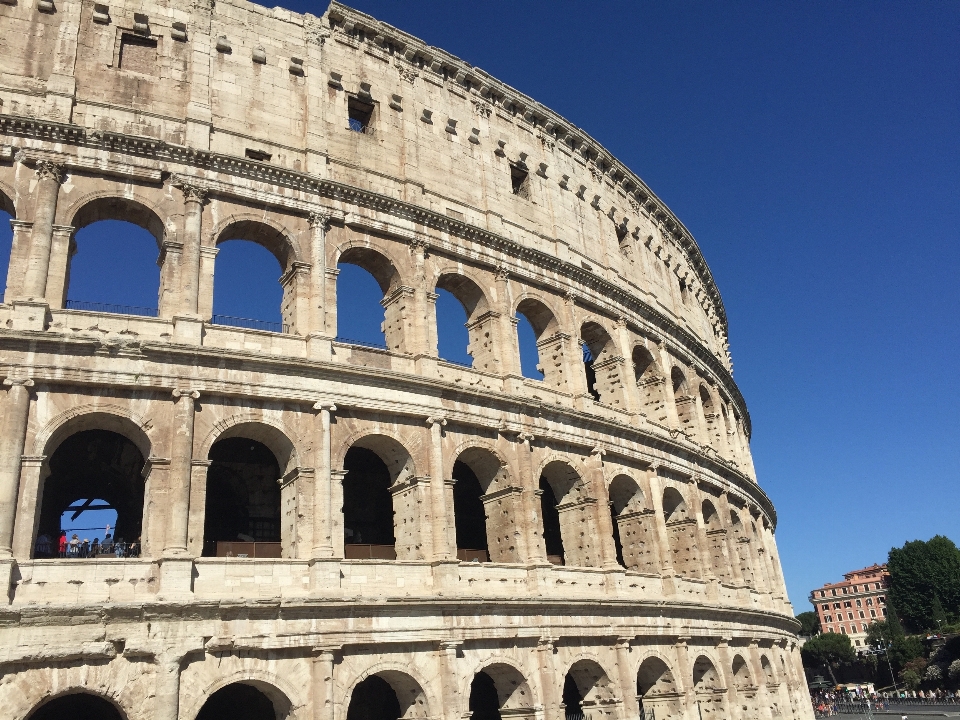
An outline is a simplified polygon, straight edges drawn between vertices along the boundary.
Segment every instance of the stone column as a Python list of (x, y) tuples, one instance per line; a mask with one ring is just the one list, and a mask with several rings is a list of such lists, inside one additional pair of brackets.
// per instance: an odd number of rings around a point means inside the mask
[(703, 578), (709, 582), (716, 580), (716, 569), (710, 556), (710, 552), (709, 545), (707, 541), (706, 530), (702, 512), (703, 503), (701, 494), (697, 485), (694, 482), (691, 486), (692, 511), (696, 521), (697, 548), (701, 567), (703, 568)]
[[(673, 563), (674, 559), (669, 536), (666, 526), (663, 507), (663, 486), (654, 469), (649, 479), (651, 499), (651, 506), (654, 512), (654, 520), (656, 531), (656, 537), (660, 550), (660, 554), (662, 563), (660, 571), (661, 577), (670, 578), (670, 592), (672, 592), (673, 584), (673, 578), (676, 573)], [(666, 584), (663, 591), (667, 592)]]
[(738, 543), (736, 535), (729, 526), (730, 524), (730, 509), (727, 494), (723, 493), (719, 498), (719, 506), (718, 511), (721, 516), (721, 524), (726, 530), (726, 542), (730, 572), (733, 584), (740, 586), (745, 584), (740, 565)]
[(23, 282), (21, 295), (24, 299), (37, 302), (44, 302), (49, 269), (54, 225), (60, 188), (65, 172), (64, 166), (47, 161), (38, 161), (36, 168), (37, 184), (34, 191), (35, 201), (35, 208), (28, 260)]
[(532, 457), (532, 449), (531, 445), (534, 438), (532, 434), (520, 432), (516, 438), (519, 456), (519, 466), (521, 475), (520, 484), (523, 489), (521, 504), (523, 509), (522, 522), (520, 523), (527, 555), (522, 559), (528, 563), (541, 564), (547, 564), (546, 552), (542, 532), (538, 533), (535, 528), (539, 525), (542, 529), (541, 510), (537, 503), (538, 478), (533, 478)]
[(616, 342), (619, 348), (619, 354), (626, 360), (621, 367), (623, 375), (623, 386), (625, 409), (632, 414), (636, 414), (642, 411), (642, 403), (637, 385), (633, 363), (633, 357), (629, 330), (627, 326), (626, 317), (621, 315), (617, 318), (616, 327)]
[[(445, 485), (443, 475), (444, 471), (442, 443), (443, 439), (443, 428), (448, 423), (444, 417), (432, 416), (425, 419), (431, 433), (430, 460), (430, 501), (431, 511), (428, 523), (432, 528), (433, 544), (432, 553), (434, 560), (450, 560), (456, 558), (455, 517), (447, 514), (447, 507), (452, 508), (452, 485)], [(451, 496), (449, 504), (445, 496), (448, 486)], [(428, 521), (425, 517), (421, 521)]]
[(442, 706), (440, 716), (446, 720), (457, 720), (461, 718), (456, 667), (457, 651), (462, 646), (462, 641), (440, 641), (439, 654), (440, 676), (442, 692)]
[[(331, 215), (329, 211), (318, 210), (309, 213), (311, 265), (310, 277), (309, 304), (310, 310), (304, 333), (307, 337), (311, 347), (315, 347), (315, 354), (322, 359), (329, 359), (330, 349), (329, 340), (335, 333), (327, 319), (327, 296), (326, 235), (330, 227)], [(333, 326), (335, 327), (335, 316)]]
[(171, 441), (171, 454), (170, 471), (168, 477), (168, 525), (163, 553), (164, 557), (175, 556), (185, 556), (187, 552), (190, 488), (193, 454), (195, 402), (199, 397), (199, 391), (187, 389), (175, 389), (172, 394), (175, 399), (173, 434)]
[(163, 655), (158, 657), (157, 682), (155, 700), (156, 720), (179, 720), (179, 701), (181, 664), (182, 658), (178, 655)]
[(729, 638), (722, 637), (716, 647), (720, 663), (719, 674), (726, 690), (724, 694), (724, 705), (722, 712), (725, 717), (736, 717), (731, 711), (737, 707), (737, 690), (732, 670), (732, 660), (729, 645)]
[(612, 570), (618, 570), (622, 569), (617, 560), (609, 495), (604, 476), (602, 457), (606, 450), (599, 446), (592, 451), (589, 463), (594, 491), (598, 501), (595, 505), (597, 514), (596, 521), (596, 527), (601, 536), (599, 539), (602, 568)]
[(495, 273), (496, 305), (499, 316), (499, 328), (501, 355), (500, 359), (501, 373), (505, 376), (514, 376), (518, 378), (522, 378), (517, 331), (516, 332), (517, 320), (513, 315), (510, 301), (509, 288), (509, 270), (503, 266), (498, 266)]
[(218, 247), (200, 246), (200, 262), (198, 292), (198, 313), (200, 318), (208, 322), (212, 320), (214, 296), (215, 268), (215, 259), (219, 251)]
[(556, 676), (554, 656), (556, 638), (543, 637), (538, 640), (537, 652), (539, 660), (541, 683), (541, 693), (544, 710), (543, 714), (544, 720), (564, 720), (559, 705), (561, 696), (560, 691), (563, 685), (563, 679)]
[(18, 559), (28, 559), (33, 556), (35, 539), (37, 533), (44, 482), (51, 472), (46, 464), (46, 456), (36, 456), (22, 455), (21, 461), (19, 497), (15, 520), (13, 543), (13, 556)]
[(592, 403), (593, 399), (589, 392), (583, 361), (583, 350), (576, 314), (576, 296), (569, 292), (564, 295), (564, 316), (563, 321), (565, 326), (569, 331), (572, 341), (569, 345), (571, 352), (565, 354), (566, 371), (568, 379), (568, 390), (576, 397), (584, 397)]
[(10, 304), (22, 295), (22, 284), (30, 253), (30, 237), (32, 233), (32, 223), (19, 220), (10, 220), (12, 232), (12, 241), (3, 303)]
[(174, 184), (184, 195), (183, 246), (181, 258), (179, 313), (194, 318), (199, 318), (199, 285), (201, 248), (202, 240), (201, 233), (203, 208), (208, 196), (208, 191), (181, 179)]
[(673, 381), (671, 375), (673, 366), (673, 362), (670, 355), (667, 351), (665, 345), (659, 345), (660, 364), (662, 368), (665, 380), (664, 387), (664, 399), (666, 406), (666, 412), (669, 425), (674, 428), (679, 428), (680, 424), (676, 406), (676, 400), (673, 388)]
[(616, 642), (617, 668), (619, 676), (619, 683), (622, 695), (622, 701), (625, 717), (630, 719), (639, 718), (639, 703), (637, 697), (637, 677), (632, 675), (632, 669), (633, 665), (630, 661), (630, 642), (634, 639), (630, 637), (618, 637)]
[(71, 226), (53, 225), (52, 230), (50, 257), (45, 293), (45, 299), (50, 308), (61, 309), (65, 305), (69, 281), (70, 259), (76, 251), (76, 246), (72, 238), (75, 228)]
[(321, 401), (314, 405), (314, 409), (319, 411), (318, 420), (319, 420), (316, 467), (313, 508), (314, 524), (312, 558), (330, 558), (334, 556), (333, 533), (333, 516), (331, 442), (331, 413), (337, 410), (336, 404)]
[(429, 245), (423, 240), (418, 238), (411, 241), (410, 250), (413, 262), (414, 292), (414, 321), (409, 328), (412, 332), (406, 344), (406, 351), (413, 353), (415, 357), (424, 356), (434, 359), (438, 357), (435, 309), (436, 295), (427, 289), (425, 262)]
[(674, 645), (676, 657), (676, 669), (673, 674), (677, 692), (680, 698), (682, 717), (692, 720), (700, 720), (696, 710), (696, 697), (692, 679), (693, 670), (689, 655), (688, 637), (680, 636)]
[(312, 677), (313, 720), (333, 720), (335, 708), (334, 680), (335, 658), (335, 652), (339, 651), (340, 647), (314, 647), (313, 652)]
[(20, 483), (21, 463), (24, 447), (30, 404), (30, 394), (29, 389), (33, 384), (33, 380), (7, 377), (2, 384), (9, 388), (3, 401), (2, 433), (0, 437), (0, 558), (12, 557), (13, 534)]

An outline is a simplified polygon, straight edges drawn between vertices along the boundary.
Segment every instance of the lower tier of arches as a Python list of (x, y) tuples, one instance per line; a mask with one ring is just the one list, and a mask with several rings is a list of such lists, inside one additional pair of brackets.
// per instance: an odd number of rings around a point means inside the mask
[(658, 633), (627, 619), (579, 615), (579, 624), (597, 626), (589, 631), (552, 623), (547, 615), (517, 624), (517, 616), (468, 618), (462, 611), (453, 622), (431, 622), (415, 610), (394, 606), (358, 612), (356, 617), (327, 608), (287, 608), (289, 620), (277, 620), (278, 611), (239, 603), (211, 618), (209, 609), (169, 606), (138, 609), (147, 622), (133, 620), (136, 608), (112, 607), (113, 622), (39, 627), (27, 621), (0, 632), (7, 650), (0, 663), (7, 682), (0, 686), (0, 705), (11, 720), (50, 720), (61, 717), (104, 720), (370, 720), (430, 719), (631, 720), (773, 720), (780, 718), (808, 719), (813, 717), (795, 638), (772, 628), (755, 627), (753, 632), (732, 632), (702, 621)]

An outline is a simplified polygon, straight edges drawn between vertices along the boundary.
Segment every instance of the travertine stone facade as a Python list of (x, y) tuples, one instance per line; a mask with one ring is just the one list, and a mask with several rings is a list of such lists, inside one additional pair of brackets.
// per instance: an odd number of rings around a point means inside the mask
[[(564, 679), (571, 678), (588, 717), (629, 720), (652, 710), (658, 718), (809, 718), (810, 710), (774, 539), (775, 511), (756, 481), (749, 451), (750, 417), (733, 379), (721, 298), (693, 238), (647, 186), (584, 132), (533, 100), (438, 48), (334, 2), (321, 18), (234, 0), (1, 0), (0, 22), (0, 204), (13, 218), (14, 241), (0, 318), (2, 429), (0, 433), (0, 580), (9, 590), (0, 613), (0, 708), (18, 720), (81, 692), (103, 698), (128, 719), (193, 720), (214, 692), (240, 682), (264, 692), (279, 718), (346, 720), (349, 706), (379, 678), (393, 690), (402, 717), (455, 719), (470, 713), (480, 672), (495, 686), (499, 714), (551, 720), (575, 713)], [(36, 542), (62, 471), (56, 452), (89, 430), (116, 433), (142, 469), (134, 525), (143, 539), (139, 558), (84, 560), (37, 557)], [(103, 218), (135, 222), (156, 237), (161, 275), (157, 317), (65, 308), (75, 232)], [(234, 437), (262, 443), (276, 461), (276, 528), (280, 558), (216, 557), (207, 552), (217, 444)], [(218, 242), (240, 238), (263, 244), (283, 266), (282, 332), (246, 330), (210, 322)], [(376, 457), (389, 487), (396, 559), (358, 559), (344, 520), (356, 452)], [(365, 267), (383, 289), (385, 350), (337, 339), (337, 265)], [(456, 481), (464, 466), (479, 483), (490, 563), (458, 560)], [(451, 291), (467, 309), (473, 368), (438, 360), (434, 305), (438, 288)], [(543, 381), (521, 376), (515, 323), (522, 314), (537, 336)], [(548, 514), (559, 528), (563, 565), (545, 541)], [(585, 374), (583, 347), (589, 349), (595, 381)]]

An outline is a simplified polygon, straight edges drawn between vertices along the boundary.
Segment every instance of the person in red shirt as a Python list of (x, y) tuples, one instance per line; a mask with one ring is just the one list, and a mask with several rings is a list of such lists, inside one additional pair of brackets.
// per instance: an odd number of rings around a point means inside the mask
[(61, 530), (59, 538), (59, 543), (58, 547), (59, 553), (59, 557), (66, 557), (67, 547), (67, 543), (66, 532), (63, 530)]

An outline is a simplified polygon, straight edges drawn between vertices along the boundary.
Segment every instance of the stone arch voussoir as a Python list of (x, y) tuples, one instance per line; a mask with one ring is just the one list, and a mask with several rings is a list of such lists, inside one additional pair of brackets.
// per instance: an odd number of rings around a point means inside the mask
[(110, 404), (86, 404), (74, 407), (61, 413), (45, 424), (35, 435), (33, 445), (33, 454), (37, 456), (45, 456), (49, 458), (66, 438), (80, 431), (94, 429), (108, 430), (122, 435), (134, 443), (145, 459), (151, 456), (156, 443), (150, 434), (155, 430), (150, 421), (122, 406)]
[(285, 720), (308, 720), (303, 710), (306, 704), (306, 700), (298, 689), (278, 674), (256, 668), (244, 668), (228, 675), (216, 678), (213, 682), (202, 687), (198, 692), (192, 693), (188, 703), (182, 703), (180, 716), (189, 720), (194, 720), (207, 700), (216, 692), (232, 684), (240, 683), (252, 685), (269, 697), (276, 707), (276, 698), (281, 698), (290, 706)]

